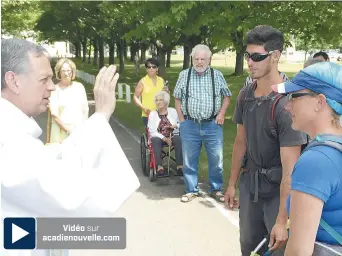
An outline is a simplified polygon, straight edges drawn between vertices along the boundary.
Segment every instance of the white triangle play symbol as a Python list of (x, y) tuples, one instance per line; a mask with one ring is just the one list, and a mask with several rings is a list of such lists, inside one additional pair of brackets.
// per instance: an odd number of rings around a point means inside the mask
[(16, 242), (26, 236), (30, 234), (25, 230), (12, 223), (12, 244)]

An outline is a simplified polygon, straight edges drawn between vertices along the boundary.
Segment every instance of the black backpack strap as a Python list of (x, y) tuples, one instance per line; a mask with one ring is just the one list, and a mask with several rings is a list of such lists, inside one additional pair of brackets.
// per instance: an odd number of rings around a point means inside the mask
[(272, 135), (276, 139), (278, 139), (277, 125), (275, 113), (276, 111), (276, 106), (277, 104), (284, 95), (280, 94), (278, 94), (271, 98), (271, 99), (269, 102), (268, 113), (267, 117), (268, 123), (269, 128)]
[(212, 87), (213, 91), (213, 109), (212, 114), (210, 118), (211, 119), (215, 118), (214, 117), (215, 111), (215, 104), (216, 106), (215, 101), (216, 96), (215, 93), (215, 89), (214, 76), (214, 72), (213, 68), (210, 68), (211, 72)]
[(186, 97), (185, 95), (186, 99), (185, 105), (186, 111), (186, 115), (190, 116), (189, 114), (188, 107), (188, 103), (189, 91), (189, 87), (190, 79), (191, 71), (192, 67), (190, 67), (188, 71), (188, 73), (186, 85)]
[(252, 93), (254, 93), (255, 88), (256, 90), (257, 84), (255, 80), (253, 83), (248, 84), (242, 89), (240, 98), (239, 99), (239, 103), (242, 108), (242, 116), (244, 115), (245, 105), (246, 102), (251, 100)]
[[(211, 74), (212, 85), (213, 93), (213, 108), (212, 113), (210, 118), (214, 118), (215, 110), (215, 98), (216, 100), (215, 89), (214, 72), (213, 68), (210, 68)], [(189, 88), (190, 78), (191, 74), (191, 70), (192, 68), (190, 66), (188, 73), (186, 85), (186, 101), (185, 106), (186, 110), (186, 114), (189, 116), (188, 106)]]

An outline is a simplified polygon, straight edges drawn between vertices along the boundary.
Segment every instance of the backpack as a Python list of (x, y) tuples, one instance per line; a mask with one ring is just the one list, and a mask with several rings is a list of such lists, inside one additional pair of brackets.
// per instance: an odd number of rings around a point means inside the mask
[[(270, 132), (277, 141), (278, 137), (277, 126), (276, 122), (275, 113), (276, 106), (280, 99), (284, 97), (284, 95), (282, 94), (272, 94), (274, 93), (270, 94), (272, 95), (260, 97), (264, 100), (269, 100), (269, 106), (268, 108), (267, 119), (270, 130)], [(251, 94), (253, 94), (257, 86), (257, 82), (255, 81), (250, 84), (246, 85), (246, 89), (241, 92), (240, 103), (240, 105), (244, 106), (246, 102), (254, 100), (256, 100), (251, 98)], [(245, 110), (245, 107), (243, 107), (243, 114)]]
[[(303, 155), (303, 153), (311, 148), (318, 146), (326, 146), (331, 147), (341, 152), (342, 154), (342, 137), (339, 137), (331, 135), (320, 135), (315, 138), (312, 142), (310, 142), (302, 153)], [(325, 231), (328, 233), (341, 245), (342, 245), (342, 236), (338, 233), (327, 223), (321, 218), (320, 220), (320, 224)]]
[[(270, 133), (275, 138), (273, 139), (278, 140), (278, 135), (276, 119), (275, 114), (276, 107), (281, 98), (285, 97), (285, 95), (281, 94), (274, 94), (270, 96), (264, 96), (264, 100), (266, 100), (270, 99), (269, 102), (269, 106), (267, 112), (267, 119)], [(240, 103), (240, 105), (244, 106), (245, 102), (250, 101), (251, 101), (250, 94), (253, 93), (256, 88), (257, 84), (256, 81), (252, 82), (252, 83), (245, 85), (246, 89), (241, 92)], [(302, 145), (302, 149), (300, 150), (303, 152), (310, 140), (309, 136), (307, 134), (307, 141), (306, 143)], [(247, 160), (246, 155), (243, 161), (242, 169), (246, 167)], [(284, 81), (286, 81), (288, 77), (283, 77)], [(243, 110), (244, 112), (244, 108), (243, 106)]]
[[(282, 166), (279, 166), (266, 169), (261, 166), (259, 166), (251, 159), (256, 170), (247, 170), (247, 181), (249, 184), (249, 190), (253, 198), (253, 202), (257, 202), (259, 197), (266, 199), (271, 198), (280, 192), (280, 186), (282, 178)], [(272, 93), (267, 96), (262, 96), (261, 98), (262, 102), (267, 101), (268, 106), (267, 111), (267, 120), (270, 134), (277, 142), (279, 136), (277, 128), (276, 111), (276, 107), (278, 103), (285, 95), (276, 93)], [(257, 83), (255, 80), (253, 83), (246, 85), (245, 89), (241, 93), (239, 99), (242, 107), (243, 117), (247, 111), (245, 104), (249, 101), (255, 101), (254, 90), (256, 89)], [(242, 166), (243, 169), (246, 169), (247, 161), (247, 154), (246, 154), (243, 161)], [(304, 150), (308, 142), (308, 139), (307, 143), (302, 146), (302, 151)], [(257, 103), (250, 108), (252, 111), (256, 106)]]

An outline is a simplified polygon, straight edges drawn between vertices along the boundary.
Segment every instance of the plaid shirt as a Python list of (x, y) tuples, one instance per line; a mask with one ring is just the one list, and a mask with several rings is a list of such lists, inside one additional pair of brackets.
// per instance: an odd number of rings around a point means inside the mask
[[(208, 68), (202, 76), (199, 76), (193, 68), (191, 72), (188, 93), (188, 107), (189, 113), (186, 112), (186, 89), (188, 73), (189, 69), (182, 71), (179, 76), (174, 92), (173, 96), (181, 100), (182, 104), (181, 109), (184, 115), (188, 115), (193, 118), (201, 120), (210, 118), (213, 110), (213, 94), (211, 74), (210, 68)], [(229, 97), (232, 95), (222, 74), (220, 71), (214, 69), (215, 95), (215, 109), (214, 116), (220, 111), (221, 107), (221, 97)]]

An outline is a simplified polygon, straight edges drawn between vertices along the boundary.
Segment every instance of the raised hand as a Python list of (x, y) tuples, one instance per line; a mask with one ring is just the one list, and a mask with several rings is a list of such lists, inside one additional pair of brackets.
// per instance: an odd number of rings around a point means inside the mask
[(115, 92), (117, 83), (119, 78), (119, 74), (115, 72), (117, 69), (115, 65), (111, 65), (108, 67), (104, 67), (101, 69), (96, 77), (94, 89), (95, 108), (95, 112), (99, 113), (103, 113), (108, 121), (115, 109), (116, 103), (116, 97)]

